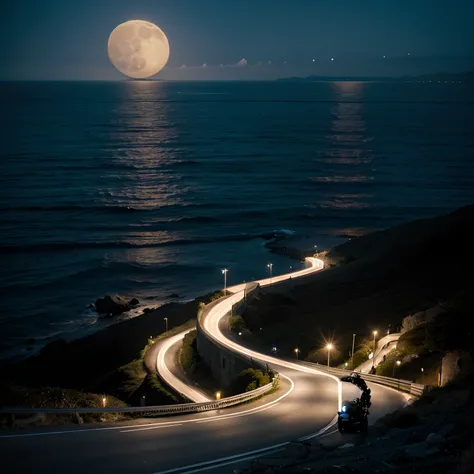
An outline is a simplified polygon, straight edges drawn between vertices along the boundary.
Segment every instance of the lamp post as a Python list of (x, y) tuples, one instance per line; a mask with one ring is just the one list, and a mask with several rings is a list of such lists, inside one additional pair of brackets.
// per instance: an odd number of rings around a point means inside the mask
[(226, 277), (228, 270), (229, 269), (222, 269), (222, 273), (224, 276), (224, 295), (226, 295)]
[(376, 339), (377, 331), (375, 330), (373, 331), (374, 341), (373, 356), (372, 361), (373, 359), (373, 363), (372, 368), (376, 367), (375, 366), (375, 357), (376, 343)]
[(216, 392), (216, 400), (220, 400), (221, 396), (221, 392)]
[(400, 359), (399, 361), (398, 359), (395, 364), (393, 366), (392, 377), (394, 377), (395, 371), (395, 367), (399, 367), (401, 363)]
[(296, 359), (298, 360), (299, 356), (299, 348), (295, 348), (294, 351), (296, 355)]
[(106, 407), (106, 397), (103, 397), (102, 399), (102, 403), (104, 408)]
[(353, 334), (352, 348), (351, 359), (351, 367), (353, 371), (354, 369), (354, 363), (353, 359), (354, 355), (355, 341), (356, 334)]
[(326, 348), (328, 352), (328, 358), (327, 365), (329, 368), (330, 362), (330, 351), (333, 347), (334, 346), (330, 343), (331, 344), (327, 344)]
[(168, 318), (166, 317), (164, 317), (165, 325), (165, 331), (168, 332)]
[(272, 279), (272, 268), (273, 264), (272, 263), (268, 263), (270, 264), (267, 264), (267, 266), (269, 270), (270, 282)]

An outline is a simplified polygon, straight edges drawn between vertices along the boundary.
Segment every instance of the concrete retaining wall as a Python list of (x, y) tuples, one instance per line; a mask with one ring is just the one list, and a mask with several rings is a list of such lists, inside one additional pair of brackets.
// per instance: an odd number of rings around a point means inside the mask
[[(215, 379), (219, 381), (224, 389), (232, 383), (241, 371), (251, 367), (260, 368), (253, 360), (237, 354), (226, 348), (206, 334), (201, 327), (200, 321), (210, 309), (221, 300), (216, 300), (205, 307), (203, 311), (198, 315), (197, 330), (197, 351), (211, 370)], [(258, 284), (250, 284), (246, 291), (246, 297), (238, 303), (233, 306), (232, 313), (234, 315), (244, 310), (250, 298), (254, 297), (258, 294), (259, 288)]]

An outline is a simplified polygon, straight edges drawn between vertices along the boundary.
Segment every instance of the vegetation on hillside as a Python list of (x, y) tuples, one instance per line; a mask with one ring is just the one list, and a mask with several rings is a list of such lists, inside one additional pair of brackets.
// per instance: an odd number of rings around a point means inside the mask
[(179, 355), (181, 367), (186, 371), (187, 371), (194, 365), (197, 363), (200, 358), (197, 351), (197, 343), (196, 339), (198, 331), (194, 330), (189, 332), (184, 336), (181, 349)]
[(230, 318), (229, 322), (229, 326), (232, 332), (237, 333), (238, 333), (246, 329), (247, 329), (245, 320), (244, 320), (242, 316), (238, 315), (235, 315)]
[(235, 380), (232, 385), (230, 390), (233, 395), (238, 394), (250, 391), (268, 384), (272, 379), (273, 373), (268, 372), (264, 372), (261, 370), (252, 368), (248, 368), (240, 372), (240, 373)]
[(195, 320), (190, 320), (185, 323), (155, 337), (149, 337), (147, 343), (140, 352), (139, 357), (115, 370), (108, 374), (104, 378), (97, 382), (96, 386), (106, 393), (110, 393), (132, 405), (141, 405), (144, 401), (146, 405), (156, 405), (177, 403), (182, 401), (166, 388), (161, 382), (155, 373), (148, 373), (145, 366), (144, 360), (148, 351), (155, 343), (179, 333), (195, 324)]
[[(438, 385), (438, 374), (440, 370), (441, 361), (446, 352), (455, 350), (468, 353), (474, 356), (474, 345), (472, 336), (474, 329), (473, 313), (470, 294), (465, 292), (459, 294), (454, 298), (446, 303), (446, 309), (431, 320), (422, 322), (416, 327), (402, 334), (398, 341), (397, 348), (388, 353), (385, 360), (379, 364), (376, 370), (378, 375), (395, 376), (412, 380), (425, 384)], [(399, 367), (396, 362), (400, 361)]]
[(183, 339), (182, 345), (179, 354), (179, 362), (185, 373), (204, 390), (210, 394), (214, 395), (216, 391), (220, 391), (218, 382), (214, 378), (210, 369), (198, 353), (197, 348), (197, 331), (194, 330), (187, 333)]

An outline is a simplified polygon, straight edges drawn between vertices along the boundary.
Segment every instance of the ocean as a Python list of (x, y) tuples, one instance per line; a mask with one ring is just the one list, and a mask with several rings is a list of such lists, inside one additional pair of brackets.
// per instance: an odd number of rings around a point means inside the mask
[(128, 81), (120, 82), (32, 82), (2, 83), (0, 88), (1, 118), (0, 178), (1, 182), (0, 286), (2, 295), (0, 358), (26, 356), (56, 338), (72, 339), (138, 314), (140, 310), (112, 318), (100, 318), (88, 305), (109, 292), (138, 298), (144, 306), (153, 307), (171, 301), (185, 301), (223, 287), (222, 268), (228, 268), (228, 285), (268, 276), (267, 264), (272, 262), (274, 275), (298, 268), (302, 263), (269, 252), (261, 235), (274, 232), (305, 237), (321, 250), (373, 230), (446, 212), (474, 202), (474, 93), (471, 85), (367, 82), (176, 82)]

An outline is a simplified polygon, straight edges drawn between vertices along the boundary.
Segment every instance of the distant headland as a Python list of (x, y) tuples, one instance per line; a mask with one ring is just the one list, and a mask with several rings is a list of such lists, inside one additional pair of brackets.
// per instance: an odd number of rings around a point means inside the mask
[(320, 76), (312, 75), (305, 77), (290, 77), (277, 79), (277, 81), (290, 82), (338, 82), (343, 81), (352, 82), (350, 81), (359, 82), (414, 82), (421, 83), (425, 82), (438, 83), (474, 83), (474, 71), (468, 71), (460, 73), (439, 73), (419, 75), (416, 76), (406, 75), (398, 77), (385, 77), (363, 76)]

